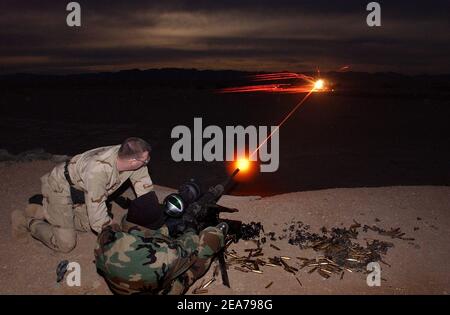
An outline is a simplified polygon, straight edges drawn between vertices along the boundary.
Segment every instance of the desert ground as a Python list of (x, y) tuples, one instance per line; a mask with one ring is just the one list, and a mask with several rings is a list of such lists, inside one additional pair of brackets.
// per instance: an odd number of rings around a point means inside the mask
[[(346, 273), (341, 281), (337, 275), (325, 280), (316, 273), (310, 274), (305, 270), (299, 270), (295, 275), (301, 282), (301, 286), (292, 274), (279, 267), (262, 267), (262, 273), (245, 273), (229, 267), (230, 288), (223, 286), (220, 276), (208, 288), (207, 294), (268, 294), (450, 294), (450, 253), (449, 249), (450, 233), (450, 186), (393, 186), (386, 187), (326, 189), (322, 190), (289, 193), (267, 197), (249, 196), (224, 196), (221, 201), (222, 205), (239, 208), (240, 212), (229, 216), (244, 222), (259, 221), (263, 224), (266, 233), (272, 231), (281, 236), (287, 223), (299, 220), (311, 226), (311, 230), (317, 231), (324, 226), (328, 228), (348, 226), (355, 220), (361, 224), (376, 225), (385, 229), (400, 227), (405, 236), (412, 237), (415, 241), (407, 241), (378, 235), (374, 232), (360, 233), (364, 236), (392, 242), (395, 246), (389, 250), (384, 259), (390, 266), (382, 264), (382, 280), (380, 287), (368, 287), (364, 273)], [(1, 190), (0, 221), (0, 294), (111, 294), (103, 279), (96, 273), (93, 254), (96, 238), (93, 233), (79, 233), (78, 244), (74, 251), (68, 254), (55, 253), (30, 237), (25, 243), (11, 240), (10, 213), (16, 209), (25, 209), (28, 197), (40, 191), (39, 178), (56, 164), (50, 161), (34, 161), (30, 162), (0, 162)], [(275, 241), (268, 240), (263, 246), (264, 257), (284, 255), (291, 257), (290, 264), (298, 268), (300, 261), (294, 257), (313, 257), (318, 254), (311, 250), (302, 250), (279, 238)], [(65, 259), (81, 264), (81, 287), (70, 287), (64, 282), (57, 284), (55, 270), (59, 262)], [(254, 247), (253, 241), (240, 241), (229, 248), (244, 256), (245, 249)], [(160, 200), (173, 189), (157, 185), (156, 189)], [(124, 210), (114, 204), (113, 212), (117, 220), (124, 214)], [(207, 282), (212, 276), (215, 261), (204, 278)], [(198, 286), (198, 281), (189, 291)], [(276, 250), (270, 243), (281, 249)], [(131, 191), (125, 193), (131, 197)], [(265, 287), (272, 282), (271, 287)]]

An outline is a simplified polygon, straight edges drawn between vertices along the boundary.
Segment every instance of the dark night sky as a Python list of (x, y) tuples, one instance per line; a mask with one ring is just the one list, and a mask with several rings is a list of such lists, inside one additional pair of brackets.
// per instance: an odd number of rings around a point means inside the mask
[(450, 52), (449, 1), (379, 1), (382, 9), (382, 26), (369, 28), (366, 23), (366, 5), (371, 1), (245, 1), (241, 0), (213, 1), (79, 1), (82, 9), (82, 28), (69, 28), (65, 23), (68, 12), (64, 9), (69, 1), (1, 0), (0, 5), (0, 73), (31, 72), (67, 73), (97, 71), (109, 71), (133, 68), (159, 68), (164, 67), (280, 71), (311, 71), (318, 66), (323, 70), (336, 70), (345, 65), (350, 65), (352, 71), (392, 71), (411, 74), (422, 73), (450, 73)]

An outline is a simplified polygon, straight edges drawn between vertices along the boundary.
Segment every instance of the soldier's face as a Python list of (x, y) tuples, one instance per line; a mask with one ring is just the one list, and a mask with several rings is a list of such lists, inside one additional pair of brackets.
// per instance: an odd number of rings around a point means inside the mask
[(130, 170), (136, 170), (142, 167), (147, 166), (150, 160), (150, 156), (148, 152), (144, 152), (139, 158), (134, 158), (129, 160), (128, 163), (129, 161)]

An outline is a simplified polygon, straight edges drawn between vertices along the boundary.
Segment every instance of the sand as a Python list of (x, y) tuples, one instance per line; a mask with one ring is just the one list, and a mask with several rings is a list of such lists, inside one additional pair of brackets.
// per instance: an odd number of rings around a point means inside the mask
[[(363, 273), (346, 273), (342, 280), (335, 276), (324, 281), (317, 273), (309, 274), (301, 269), (296, 276), (301, 280), (301, 287), (293, 275), (277, 267), (264, 267), (262, 274), (240, 272), (231, 267), (228, 271), (232, 289), (223, 286), (220, 277), (208, 287), (208, 294), (391, 294), (450, 294), (450, 284), (449, 244), (450, 238), (450, 187), (438, 186), (395, 186), (373, 188), (343, 188), (291, 193), (262, 198), (255, 196), (223, 196), (221, 204), (238, 208), (240, 212), (231, 216), (244, 222), (261, 221), (266, 232), (273, 231), (281, 235), (286, 223), (299, 220), (310, 225), (312, 230), (317, 231), (322, 227), (349, 226), (355, 220), (363, 224), (376, 224), (383, 228), (400, 227), (407, 237), (416, 238), (413, 242), (381, 236), (373, 233), (360, 233), (364, 237), (370, 237), (393, 242), (394, 246), (384, 258), (392, 267), (381, 264), (383, 280), (380, 287), (369, 287)], [(93, 233), (79, 233), (78, 244), (74, 251), (68, 254), (55, 253), (37, 241), (30, 238), (26, 244), (11, 240), (10, 213), (14, 210), (24, 208), (30, 196), (40, 191), (39, 177), (53, 167), (55, 163), (48, 161), (27, 162), (0, 162), (0, 189), (1, 193), (0, 214), (0, 294), (111, 294), (103, 279), (96, 273), (93, 254), (96, 238)], [(290, 245), (286, 239), (266, 243), (264, 247), (265, 256), (284, 255), (292, 257), (292, 265), (298, 267), (299, 262), (295, 256), (314, 257), (315, 253)], [(64, 259), (80, 263), (81, 269), (81, 287), (69, 287), (65, 282), (57, 285), (55, 271), (58, 263)], [(230, 248), (244, 255), (244, 248), (255, 247), (252, 242), (241, 241)], [(156, 189), (160, 199), (173, 190), (157, 185)], [(125, 212), (114, 204), (115, 219), (119, 219)], [(206, 281), (211, 278), (211, 269), (205, 276)], [(270, 247), (270, 243), (280, 247), (280, 251)], [(274, 282), (269, 288), (265, 288), (270, 282)]]

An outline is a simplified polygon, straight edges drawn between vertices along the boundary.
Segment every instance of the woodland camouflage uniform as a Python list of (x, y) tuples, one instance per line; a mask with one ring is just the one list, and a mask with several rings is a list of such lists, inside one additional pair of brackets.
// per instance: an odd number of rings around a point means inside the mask
[(121, 294), (183, 294), (199, 278), (205, 274), (209, 267), (213, 257), (224, 245), (224, 233), (216, 227), (209, 227), (203, 230), (198, 234), (190, 228), (183, 234), (177, 238), (171, 238), (165, 225), (155, 231), (128, 222), (124, 220), (121, 227), (115, 224), (105, 228), (99, 236), (95, 253), (97, 270), (105, 279), (114, 293)]

